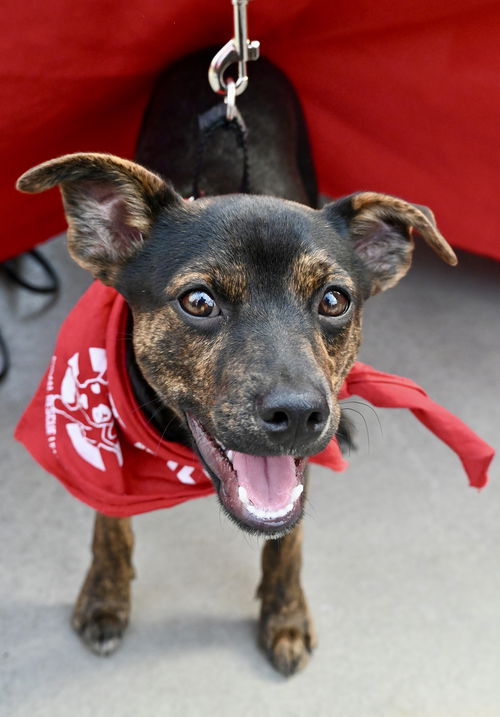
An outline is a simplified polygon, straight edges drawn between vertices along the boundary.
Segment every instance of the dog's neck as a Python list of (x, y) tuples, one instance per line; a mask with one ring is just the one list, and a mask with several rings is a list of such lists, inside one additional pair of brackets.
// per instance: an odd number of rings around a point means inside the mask
[(174, 441), (189, 446), (191, 444), (187, 431), (182, 425), (175, 413), (163, 403), (155, 391), (148, 383), (142, 374), (136, 360), (131, 336), (132, 322), (130, 317), (130, 328), (127, 332), (125, 361), (133, 392), (138, 405), (147, 422), (156, 430), (163, 440)]

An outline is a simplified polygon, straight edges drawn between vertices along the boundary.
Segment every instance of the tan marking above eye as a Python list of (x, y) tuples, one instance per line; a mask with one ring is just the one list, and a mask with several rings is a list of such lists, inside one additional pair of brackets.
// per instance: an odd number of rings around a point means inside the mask
[(169, 298), (173, 298), (179, 295), (183, 290), (187, 290), (191, 287), (203, 286), (212, 288), (217, 295), (231, 303), (242, 303), (248, 299), (248, 278), (243, 266), (229, 262), (227, 267), (218, 265), (210, 266), (207, 261), (203, 261), (203, 268), (193, 267), (173, 277), (168, 284), (165, 291)]
[(190, 271), (188, 272), (180, 273), (173, 277), (165, 289), (168, 296), (178, 296), (182, 291), (190, 286), (194, 287), (197, 286), (210, 286), (212, 277), (207, 273), (203, 273)]
[(230, 262), (227, 266), (217, 266), (212, 269), (213, 281), (212, 285), (217, 292), (222, 296), (226, 297), (229, 302), (233, 304), (243, 303), (248, 300), (249, 296), (248, 285), (249, 282), (247, 272), (244, 265)]
[(323, 286), (332, 285), (339, 283), (345, 286), (349, 291), (354, 292), (354, 286), (350, 277), (341, 267), (337, 266), (325, 252), (321, 251), (317, 251), (311, 253), (305, 252), (298, 256), (293, 263), (291, 274), (291, 288), (299, 297), (305, 301), (309, 301), (312, 296)]

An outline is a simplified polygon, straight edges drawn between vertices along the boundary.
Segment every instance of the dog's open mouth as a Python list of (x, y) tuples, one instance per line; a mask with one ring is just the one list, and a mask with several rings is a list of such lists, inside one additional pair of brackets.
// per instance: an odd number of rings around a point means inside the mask
[(191, 415), (187, 414), (188, 423), (199, 453), (217, 488), (220, 500), (230, 515), (246, 528), (268, 534), (279, 533), (292, 527), (302, 515), (303, 505), (304, 477), (303, 473), (307, 462), (305, 458), (298, 458), (291, 456), (259, 456), (228, 450), (206, 431), (200, 423)]

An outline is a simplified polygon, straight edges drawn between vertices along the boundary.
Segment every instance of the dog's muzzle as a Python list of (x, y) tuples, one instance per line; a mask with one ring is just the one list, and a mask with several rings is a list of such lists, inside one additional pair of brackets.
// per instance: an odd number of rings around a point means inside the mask
[(304, 496), (304, 471), (308, 459), (289, 455), (260, 456), (226, 449), (217, 439), (210, 435), (197, 419), (188, 414), (187, 419), (198, 452), (202, 461), (217, 489), (220, 501), (230, 516), (243, 528), (271, 536), (278, 536), (290, 529), (302, 517)]

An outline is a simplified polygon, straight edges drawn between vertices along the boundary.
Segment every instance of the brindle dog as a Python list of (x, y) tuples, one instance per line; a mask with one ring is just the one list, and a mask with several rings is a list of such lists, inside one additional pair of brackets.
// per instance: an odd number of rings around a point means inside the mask
[[(131, 308), (133, 339), (128, 348), (128, 366), (139, 404), (157, 401), (148, 416), (165, 437), (193, 446), (213, 481), (223, 508), (240, 527), (271, 539), (264, 546), (262, 562), (260, 641), (277, 669), (288, 676), (303, 667), (316, 641), (300, 579), (305, 459), (325, 448), (338, 428), (341, 413), (336, 394), (355, 359), (360, 341), (362, 305), (369, 296), (395, 285), (410, 267), (414, 229), (450, 264), (456, 263), (455, 255), (437, 229), (430, 210), (374, 191), (357, 193), (317, 209), (317, 194), (304, 124), (296, 96), (283, 74), (262, 59), (252, 67), (250, 88), (238, 103), (248, 127), (248, 149), (252, 194), (237, 194), (242, 174), (242, 152), (231, 132), (217, 132), (205, 148), (203, 177), (205, 198), (187, 203), (196, 164), (197, 117), (216, 102), (204, 78), (210, 54), (203, 53), (177, 64), (162, 76), (143, 125), (137, 156), (143, 166), (105, 154), (66, 155), (29, 170), (19, 181), (21, 191), (38, 192), (60, 185), (67, 217), (69, 250), (76, 262), (122, 293)], [(90, 648), (100, 654), (110, 654), (120, 643), (129, 618), (133, 536), (129, 520), (96, 515), (92, 562), (74, 611), (73, 626)]]

